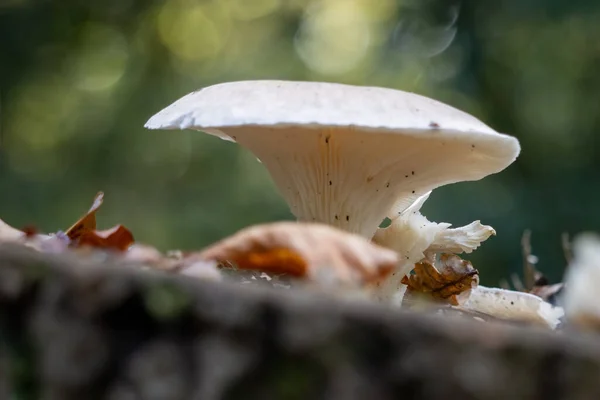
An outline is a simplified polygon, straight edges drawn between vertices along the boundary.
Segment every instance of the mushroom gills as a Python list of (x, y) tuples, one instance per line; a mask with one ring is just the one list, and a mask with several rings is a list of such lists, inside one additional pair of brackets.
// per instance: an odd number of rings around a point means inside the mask
[[(409, 131), (404, 134), (373, 131), (366, 135), (364, 131), (351, 128), (324, 128), (308, 130), (304, 127), (275, 127), (246, 126), (222, 128), (219, 136), (235, 137), (237, 143), (253, 152), (268, 170), (275, 184), (298, 220), (312, 222), (321, 222), (371, 238), (391, 209), (395, 212), (401, 211), (425, 193), (436, 187), (459, 181), (479, 179), (488, 174), (494, 140), (481, 144), (482, 150), (488, 143), (487, 156), (472, 151), (471, 145), (463, 140), (449, 138), (439, 142), (433, 141), (424, 134), (413, 134)], [(485, 171), (480, 168), (483, 156), (487, 158)]]

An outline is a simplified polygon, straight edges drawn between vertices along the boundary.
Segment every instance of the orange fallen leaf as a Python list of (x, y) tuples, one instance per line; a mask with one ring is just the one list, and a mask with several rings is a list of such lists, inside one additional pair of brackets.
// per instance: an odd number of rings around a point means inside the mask
[(84, 232), (88, 231), (92, 231), (96, 229), (96, 212), (102, 204), (104, 195), (103, 192), (98, 192), (95, 197), (92, 205), (88, 212), (83, 216), (74, 224), (66, 231), (66, 235), (72, 240), (77, 239)]
[(89, 211), (67, 230), (65, 234), (71, 241), (71, 247), (81, 247), (86, 246), (95, 248), (125, 251), (134, 241), (133, 234), (121, 224), (107, 230), (100, 231), (96, 230), (96, 213), (102, 204), (104, 196), (104, 192), (98, 192)]
[(113, 249), (123, 251), (127, 249), (134, 241), (133, 235), (128, 229), (121, 225), (118, 225), (113, 228), (101, 231), (93, 230), (85, 230), (80, 232), (76, 244), (77, 247), (88, 246), (105, 249)]
[(65, 232), (60, 231), (50, 235), (40, 234), (34, 226), (25, 227), (22, 231), (12, 227), (0, 220), (0, 241), (17, 241), (39, 251), (56, 253), (64, 251), (68, 248), (74, 248), (87, 247), (125, 251), (134, 241), (133, 235), (128, 229), (121, 225), (117, 225), (110, 229), (101, 231), (96, 231), (96, 213), (103, 202), (104, 192), (98, 192), (95, 197), (92, 205), (86, 214), (84, 215)]
[(426, 260), (416, 264), (412, 274), (403, 278), (402, 283), (408, 286), (405, 298), (410, 298), (411, 295), (415, 293), (427, 295), (436, 300), (447, 302), (453, 305), (459, 305), (459, 298), (469, 294), (471, 289), (477, 285), (479, 281), (478, 272), (469, 261), (462, 259), (454, 254), (441, 254), (439, 262), (439, 270), (432, 261)]
[(279, 222), (250, 227), (242, 230), (233, 235), (214, 244), (200, 252), (186, 257), (188, 263), (198, 260), (204, 260), (222, 262), (232, 261), (239, 269), (258, 270), (273, 274), (286, 273), (290, 275), (326, 285), (335, 284), (365, 285), (389, 274), (398, 262), (398, 256), (396, 252), (376, 245), (357, 235), (348, 233), (324, 224), (289, 222)]

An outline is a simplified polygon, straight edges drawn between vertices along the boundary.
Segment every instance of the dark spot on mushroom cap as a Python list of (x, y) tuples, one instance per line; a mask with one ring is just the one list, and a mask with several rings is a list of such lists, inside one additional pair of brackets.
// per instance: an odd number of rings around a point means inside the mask
[(415, 190), (413, 190), (412, 192), (414, 195), (415, 191)]
[(415, 171), (411, 171), (411, 174), (414, 175), (415, 175)]
[(330, 140), (331, 135), (327, 135), (325, 138), (325, 141), (328, 145), (329, 142), (329, 138)]
[(387, 182), (386, 187), (387, 188), (389, 188), (390, 184), (391, 183)]
[(335, 215), (335, 220), (339, 220), (339, 219), (338, 215)]
[(409, 176), (410, 175), (405, 175), (405, 178), (408, 178)]
[(348, 214), (346, 217), (346, 221), (349, 221), (349, 217)]
[(332, 181), (330, 179), (329, 183), (330, 187), (332, 185)]
[(473, 148), (475, 148), (475, 145), (473, 144), (470, 146)]
[(368, 176), (367, 178), (367, 182), (371, 182), (373, 180), (373, 176)]

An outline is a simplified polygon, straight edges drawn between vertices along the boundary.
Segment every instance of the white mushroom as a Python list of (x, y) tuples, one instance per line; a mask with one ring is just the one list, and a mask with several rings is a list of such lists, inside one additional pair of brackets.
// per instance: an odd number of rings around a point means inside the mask
[(458, 228), (450, 229), (451, 224), (431, 222), (419, 211), (432, 192), (428, 192), (391, 220), (391, 224), (387, 227), (378, 229), (373, 238), (373, 242), (385, 247), (391, 248), (400, 254), (401, 261), (393, 272), (375, 288), (374, 295), (377, 299), (384, 301), (397, 299), (401, 297), (397, 292), (403, 293), (401, 281), (404, 276), (412, 270), (415, 264), (426, 258), (433, 260), (438, 253), (470, 253), (495, 232), (493, 228), (482, 224), (478, 221)]
[(565, 287), (562, 302), (564, 307), (567, 320), (575, 325), (600, 331), (600, 302), (598, 292), (600, 285), (600, 236), (592, 233), (584, 233), (575, 238), (573, 242), (573, 258), (568, 267), (565, 277)]
[(474, 117), (440, 102), (418, 95), (397, 90), (329, 83), (279, 81), (243, 81), (216, 85), (188, 94), (152, 117), (145, 126), (150, 129), (195, 129), (238, 143), (253, 152), (268, 170), (297, 220), (322, 222), (371, 238), (389, 211), (400, 212), (421, 195), (439, 186), (460, 181), (474, 181), (502, 170), (512, 163), (520, 152), (519, 140), (496, 132)]

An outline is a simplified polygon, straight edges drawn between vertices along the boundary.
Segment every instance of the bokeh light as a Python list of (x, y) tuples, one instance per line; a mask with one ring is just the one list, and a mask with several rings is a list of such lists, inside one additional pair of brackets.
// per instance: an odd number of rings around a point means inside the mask
[(435, 191), (423, 209), (429, 219), (461, 225), (478, 219), (495, 227), (498, 233), (470, 257), (482, 274), (482, 283), (492, 284), (521, 269), (520, 236), (524, 229), (531, 228), (534, 251), (553, 280), (559, 278), (565, 265), (559, 238), (563, 231), (600, 230), (599, 149), (600, 46), (594, 39), (600, 36), (600, 3), (591, 0), (532, 2), (507, 0), (500, 3), (469, 0), (173, 0), (80, 2), (74, 0), (0, 1), (0, 84), (2, 141), (0, 145), (0, 218), (16, 226), (34, 223), (44, 230), (63, 229), (86, 209), (97, 190), (105, 190), (105, 204), (98, 218), (101, 227), (123, 222), (135, 233), (137, 239), (163, 248), (196, 249), (250, 224), (293, 218), (262, 165), (246, 150), (201, 132), (147, 131), (142, 127), (150, 116), (183, 95), (206, 85), (241, 79), (325, 80), (397, 88), (434, 97), (479, 117), (495, 129), (519, 137), (524, 151), (516, 163), (501, 173), (476, 182), (453, 184)]

